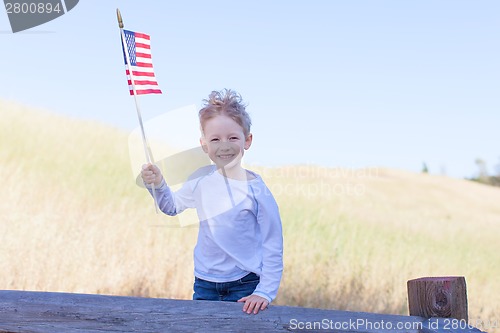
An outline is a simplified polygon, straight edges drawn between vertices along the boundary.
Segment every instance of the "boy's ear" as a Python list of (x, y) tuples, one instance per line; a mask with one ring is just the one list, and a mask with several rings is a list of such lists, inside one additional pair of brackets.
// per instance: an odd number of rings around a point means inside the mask
[(205, 153), (208, 153), (208, 149), (206, 144), (204, 138), (200, 138), (200, 144), (202, 148)]
[(252, 133), (249, 133), (245, 141), (245, 144), (244, 149), (247, 150), (249, 149), (252, 143), (253, 137)]

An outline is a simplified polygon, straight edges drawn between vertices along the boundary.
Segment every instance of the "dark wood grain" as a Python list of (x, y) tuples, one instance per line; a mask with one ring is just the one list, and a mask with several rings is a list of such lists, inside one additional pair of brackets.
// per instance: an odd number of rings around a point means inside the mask
[(460, 319), (466, 321), (468, 320), (468, 308), (465, 277), (427, 277), (408, 281), (408, 297), (409, 311), (410, 315), (422, 316), (428, 318), (432, 317), (453, 318)]

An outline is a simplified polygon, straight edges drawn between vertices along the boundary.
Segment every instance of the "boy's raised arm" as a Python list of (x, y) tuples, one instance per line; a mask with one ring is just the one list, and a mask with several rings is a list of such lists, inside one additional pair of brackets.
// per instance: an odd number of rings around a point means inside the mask
[(174, 193), (167, 184), (158, 166), (151, 164), (146, 164), (142, 166), (141, 176), (146, 187), (152, 196), (152, 189), (151, 184), (154, 183), (157, 194), (158, 206), (162, 212), (173, 217), (186, 209), (194, 207), (194, 200), (192, 196), (192, 192), (188, 183), (187, 183), (178, 191)]

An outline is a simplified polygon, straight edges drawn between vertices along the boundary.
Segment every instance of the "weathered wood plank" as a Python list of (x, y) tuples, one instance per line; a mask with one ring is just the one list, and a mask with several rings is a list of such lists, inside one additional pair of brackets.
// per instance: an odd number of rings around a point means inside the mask
[[(236, 303), (161, 299), (96, 295), (16, 291), (0, 291), (0, 332), (29, 333), (48, 333), (59, 332), (72, 333), (135, 332), (287, 332), (310, 328), (314, 331), (329, 332), (374, 333), (399, 332), (418, 333), (423, 327), (424, 318), (415, 316), (382, 315), (370, 313), (340, 311), (281, 306), (273, 306), (257, 315), (248, 315), (242, 312), (242, 305)], [(459, 332), (480, 332), (477, 330), (463, 330)]]

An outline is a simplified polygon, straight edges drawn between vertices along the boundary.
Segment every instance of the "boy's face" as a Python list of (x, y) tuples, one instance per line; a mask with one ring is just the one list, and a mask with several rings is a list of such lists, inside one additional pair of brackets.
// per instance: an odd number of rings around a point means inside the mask
[(203, 136), (200, 140), (203, 150), (208, 153), (209, 157), (219, 168), (226, 167), (230, 167), (237, 164), (239, 165), (245, 149), (249, 149), (252, 142), (252, 136), (250, 133), (246, 138), (243, 129), (239, 124), (229, 117), (224, 115), (219, 115), (206, 121), (203, 127)]

